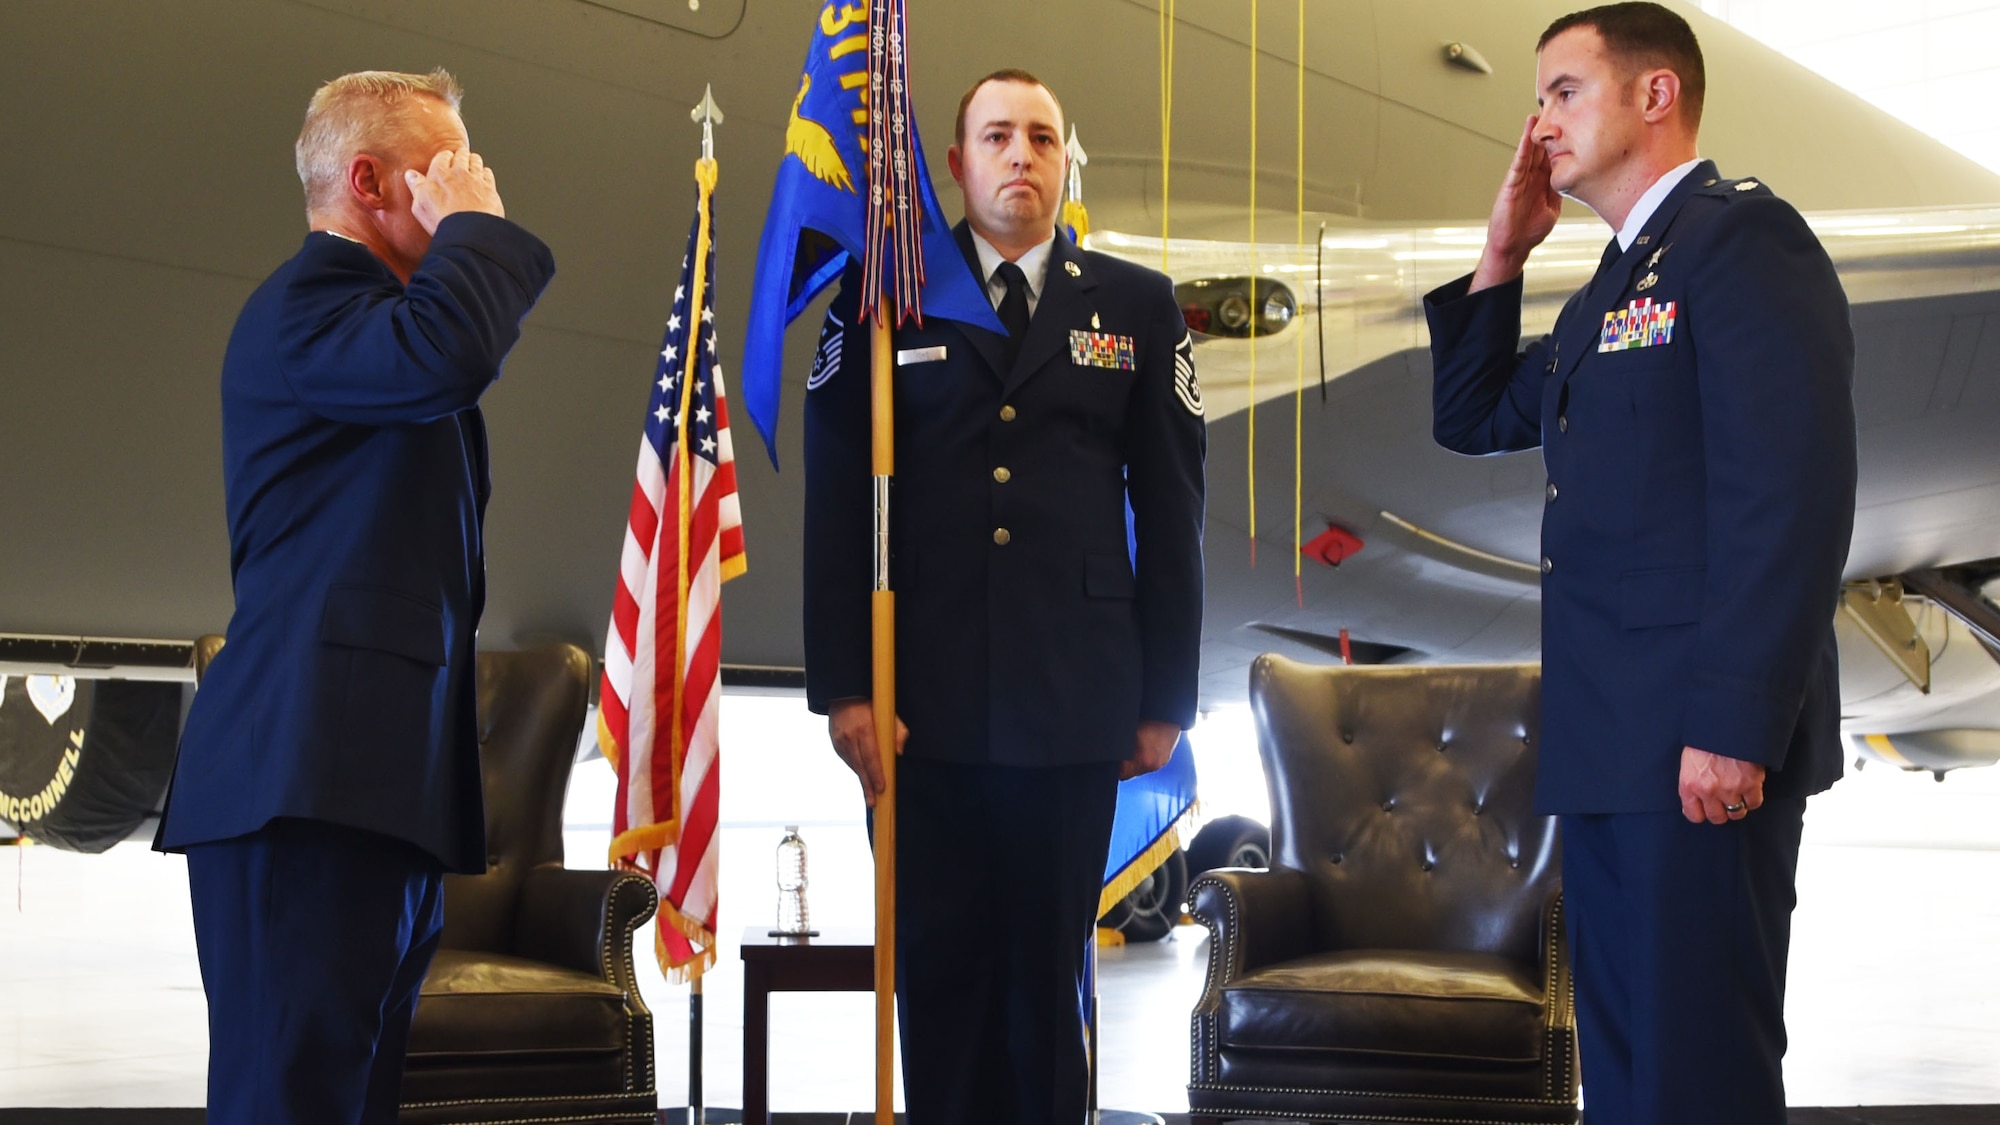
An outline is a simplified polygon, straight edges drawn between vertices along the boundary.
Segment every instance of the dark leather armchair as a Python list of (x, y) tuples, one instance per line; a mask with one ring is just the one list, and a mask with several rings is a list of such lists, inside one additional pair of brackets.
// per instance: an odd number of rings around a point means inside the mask
[(479, 725), (489, 860), (486, 875), (446, 877), (442, 942), (422, 987), (409, 1042), (401, 1116), (404, 1125), (550, 1121), (655, 1125), (657, 1112), (651, 1017), (635, 984), (633, 932), (655, 913), (657, 896), (651, 880), (631, 872), (563, 868), (562, 807), (587, 704), (591, 662), (579, 647), (558, 645), (520, 652), (481, 652), (477, 660)]
[(1266, 654), (1253, 665), (1250, 690), (1273, 812), (1273, 856), (1268, 871), (1228, 870), (1205, 873), (1190, 889), (1191, 912), (1212, 932), (1205, 990), (1193, 1013), (1190, 1105), (1195, 1123), (1257, 1117), (1336, 1122), (1574, 1122), (1578, 1087), (1572, 994), (1562, 924), (1558, 843), (1554, 819), (1531, 814), (1539, 709), (1539, 669), (1534, 666), (1321, 667)]

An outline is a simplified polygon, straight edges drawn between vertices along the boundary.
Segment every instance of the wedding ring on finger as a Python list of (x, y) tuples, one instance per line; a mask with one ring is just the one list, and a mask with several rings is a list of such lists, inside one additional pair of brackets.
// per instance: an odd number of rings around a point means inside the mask
[(1731, 815), (1737, 815), (1746, 812), (1747, 808), (1747, 802), (1738, 802), (1733, 804), (1725, 804), (1722, 806), (1725, 812)]

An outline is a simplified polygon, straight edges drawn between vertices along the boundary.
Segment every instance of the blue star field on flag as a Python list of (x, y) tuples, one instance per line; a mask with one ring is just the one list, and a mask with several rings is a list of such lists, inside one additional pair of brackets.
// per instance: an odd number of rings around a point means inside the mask
[(714, 464), (719, 458), (714, 384), (720, 370), (716, 360), (716, 339), (714, 334), (715, 256), (712, 250), (707, 259), (702, 308), (694, 316), (689, 314), (690, 290), (693, 286), (693, 262), (685, 256), (656, 368), (654, 386), (645, 434), (664, 462), (671, 453), (678, 429), (677, 417), (688, 374), (694, 374), (694, 397), (689, 403), (687, 427), (691, 451)]

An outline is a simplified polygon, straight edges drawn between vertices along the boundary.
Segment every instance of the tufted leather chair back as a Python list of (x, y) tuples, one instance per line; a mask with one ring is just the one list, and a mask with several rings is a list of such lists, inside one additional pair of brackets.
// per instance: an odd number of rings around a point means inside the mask
[(1342, 667), (1310, 665), (1267, 654), (1254, 663), (1249, 684), (1273, 814), (1273, 862), (1305, 873), (1317, 948), (1459, 950), (1499, 954), (1538, 964), (1545, 913), (1561, 874), (1555, 820), (1531, 812), (1538, 731), (1540, 671), (1536, 665)]
[(478, 725), (489, 867), (483, 876), (446, 875), (444, 930), (441, 943), (445, 948), (503, 952), (512, 951), (521, 883), (532, 867), (563, 864), (562, 815), (568, 781), (587, 708), (591, 663), (588, 654), (574, 645), (560, 644), (516, 652), (479, 651), (476, 661)]

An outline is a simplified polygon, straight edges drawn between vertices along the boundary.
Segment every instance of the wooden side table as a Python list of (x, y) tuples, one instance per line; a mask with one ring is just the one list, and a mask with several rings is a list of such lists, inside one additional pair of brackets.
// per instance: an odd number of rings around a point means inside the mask
[(744, 966), (743, 1121), (748, 1125), (769, 1125), (768, 1094), (769, 994), (778, 991), (872, 991), (874, 987), (874, 947), (868, 935), (835, 931), (816, 938), (780, 938), (770, 936), (766, 926), (745, 929), (740, 951)]

